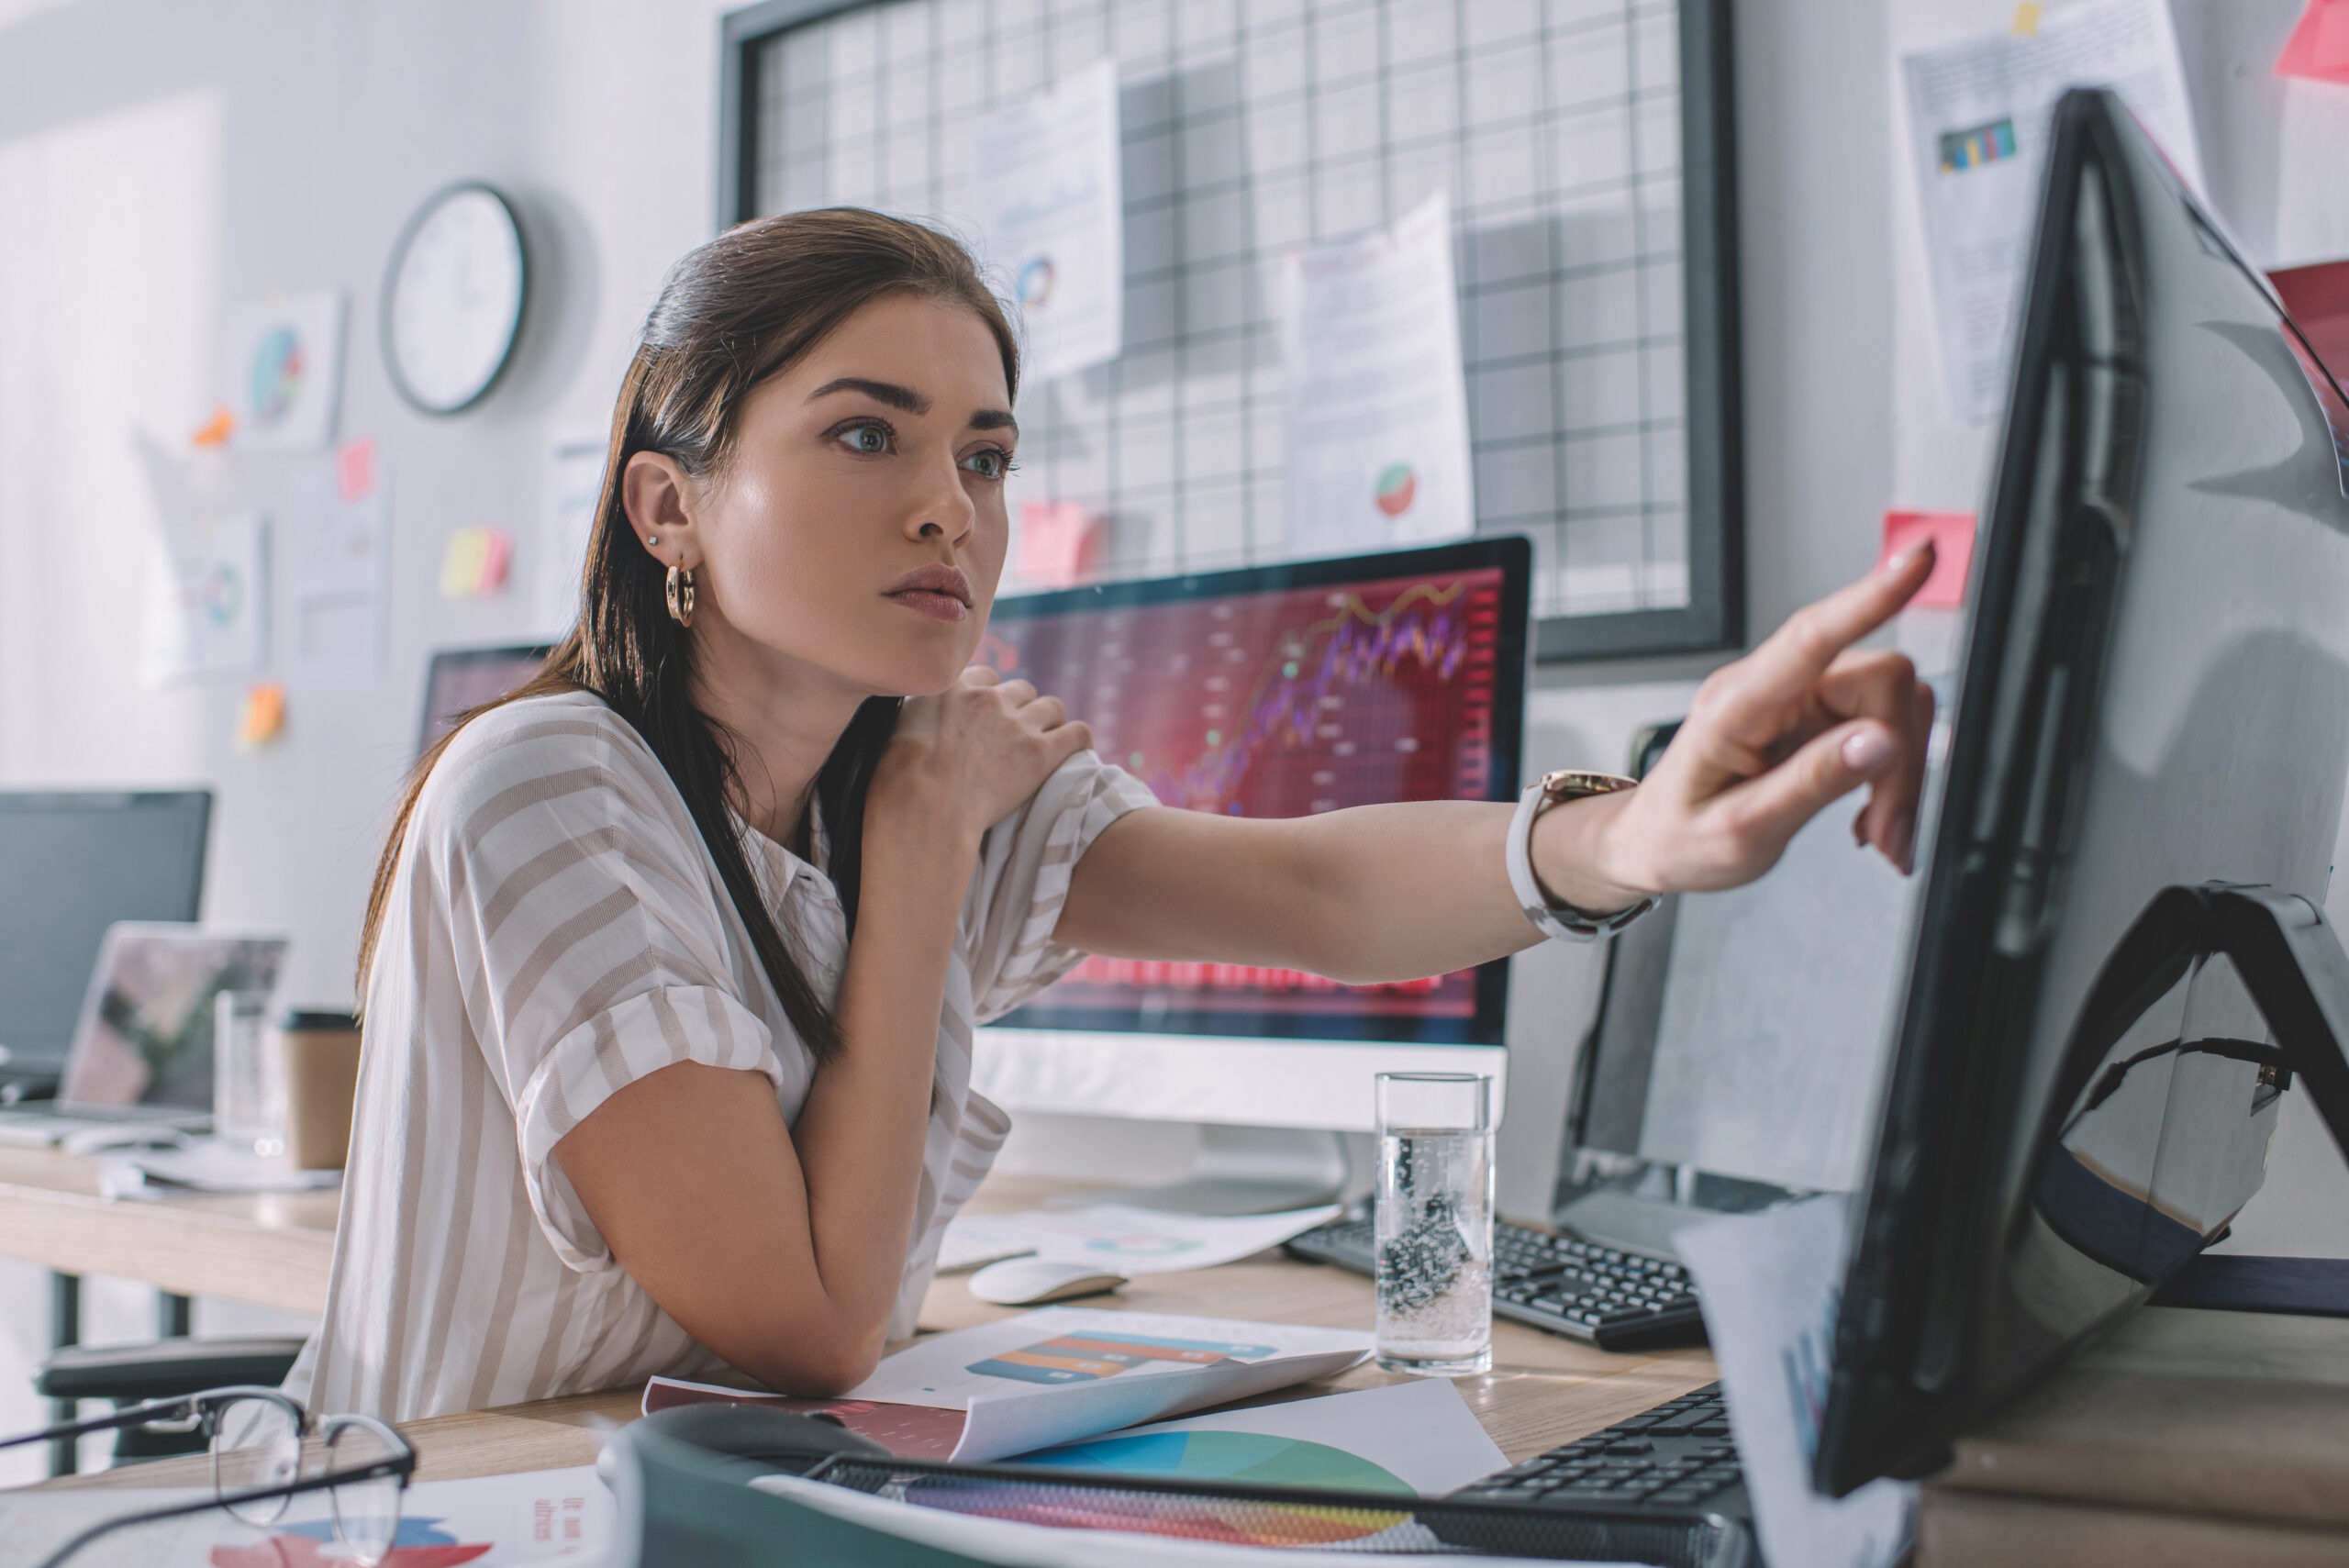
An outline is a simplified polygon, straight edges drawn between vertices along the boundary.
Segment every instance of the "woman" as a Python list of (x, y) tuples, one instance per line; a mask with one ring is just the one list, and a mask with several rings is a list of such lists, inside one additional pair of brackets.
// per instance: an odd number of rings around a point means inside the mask
[[(1091, 953), (1286, 966), (1359, 982), (1429, 975), (1497, 958), (1541, 939), (1503, 870), (1509, 806), (1435, 802), (1262, 822), (1160, 809), (1047, 695), (970, 667), (1006, 554), (1018, 358), (1011, 329), (958, 245), (922, 228), (863, 211), (795, 214), (735, 228), (682, 261), (652, 312), (620, 395), (578, 625), (530, 685), (474, 716), (418, 767), (380, 862), (362, 943), (368, 1040), (328, 1312), (289, 1385), (322, 1407), (406, 1418), (733, 1366), (780, 1390), (832, 1394), (863, 1379), (889, 1339), (910, 1333), (943, 1226), (984, 1175), (1008, 1121), (969, 1088), (972, 1033)], [(1915, 558), (1805, 611), (1753, 655), (1708, 680), (1676, 743), (1642, 788), (1557, 806), (1533, 819), (1531, 863), (1545, 901), (1601, 916), (1665, 890), (1723, 887), (1759, 874), (1819, 806), (1872, 780), (1857, 836), (1906, 865), (1931, 701), (1897, 655), (1842, 652), (1905, 601), (1931, 563)]]

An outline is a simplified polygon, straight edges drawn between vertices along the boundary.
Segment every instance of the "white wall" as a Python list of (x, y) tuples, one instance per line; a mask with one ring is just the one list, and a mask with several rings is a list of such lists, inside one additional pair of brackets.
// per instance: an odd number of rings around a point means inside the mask
[[(604, 422), (635, 330), (666, 266), (713, 226), (718, 0), (0, 0), (0, 784), (211, 781), (221, 792), (206, 915), (294, 930), (293, 992), (318, 1002), (348, 997), (351, 953), (382, 815), (411, 748), (427, 650), (537, 631), (527, 594), (453, 603), (433, 594), (442, 535), (457, 525), (496, 524), (517, 537), (516, 582), (530, 581), (547, 441)], [(1866, 566), (1887, 504), (1972, 506), (1981, 487), (1985, 439), (1942, 416), (1913, 193), (1906, 188), (1894, 60), (1900, 50), (2004, 25), (2009, 0), (1741, 0), (1736, 11), (1746, 364), (1749, 623), (1757, 631)], [(182, 439), (208, 407), (212, 322), (222, 303), (327, 283), (353, 291), (342, 430), (377, 437), (394, 495), (395, 614), (389, 676), (378, 689), (328, 701), (295, 695), (284, 744), (251, 755), (231, 747), (234, 686), (152, 694), (136, 684), (128, 590), (149, 512), (127, 445), (133, 428)], [(517, 193), (546, 269), (516, 374), (475, 416), (440, 423), (408, 414), (387, 389), (371, 323), (383, 263), (397, 226), (429, 191), (469, 175)], [(2177, 0), (2194, 74), (2219, 200), (2255, 248), (2279, 243), (2278, 166), (2305, 184), (2330, 112), (2264, 76), (2295, 0)], [(1551, 950), (1520, 959), (1503, 1207), (1533, 1213), (1545, 1200), (1571, 1054), (1592, 1002), (1596, 968), (1588, 951)], [(1637, 724), (1681, 713), (1709, 659), (1542, 671), (1531, 706), (1528, 766), (1615, 765)], [(2277, 1152), (2280, 1192), (2244, 1220), (2276, 1250), (2349, 1239), (2321, 1227), (2342, 1206), (2339, 1160), (2292, 1119)], [(34, 1419), (21, 1372), (44, 1335), (39, 1276), (0, 1264), (0, 1429)], [(97, 1290), (93, 1339), (146, 1333), (143, 1293)], [(1020, 1158), (1069, 1164), (1106, 1140), (1066, 1126), (1023, 1138)], [(285, 474), (252, 462), (243, 482), (266, 504)], [(1163, 1163), (1181, 1157), (1180, 1129), (1143, 1140)], [(207, 1304), (200, 1324), (257, 1321)]]

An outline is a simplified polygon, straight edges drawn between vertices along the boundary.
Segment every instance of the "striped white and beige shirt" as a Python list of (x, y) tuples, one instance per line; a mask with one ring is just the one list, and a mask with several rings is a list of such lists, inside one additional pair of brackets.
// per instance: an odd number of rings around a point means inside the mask
[[(404, 1419), (626, 1385), (657, 1373), (694, 1375), (719, 1366), (618, 1264), (551, 1153), (560, 1140), (622, 1085), (683, 1060), (764, 1073), (788, 1122), (796, 1120), (816, 1065), (788, 1023), (680, 795), (638, 733), (592, 694), (517, 701), (473, 721), (451, 745), (421, 792), (398, 862), (367, 990), (365, 1039), (351, 1157), (325, 1318), (286, 1384), (315, 1408)], [(1063, 763), (1024, 806), (986, 834), (950, 961), (913, 1232), (890, 1334), (910, 1334), (946, 1223), (984, 1177), (1010, 1122), (971, 1088), (973, 1028), (1030, 999), (1082, 957), (1050, 940), (1076, 861), (1108, 823), (1152, 798), (1135, 779), (1085, 751)], [(843, 911), (824, 872), (744, 826), (744, 846), (786, 940), (822, 997), (835, 1000), (848, 950)]]

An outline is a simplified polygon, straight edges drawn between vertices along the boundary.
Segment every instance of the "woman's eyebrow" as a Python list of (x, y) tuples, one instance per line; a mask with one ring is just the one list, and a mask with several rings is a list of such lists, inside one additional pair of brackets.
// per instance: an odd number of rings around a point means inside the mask
[(1016, 437), (1019, 428), (1015, 417), (1009, 410), (982, 409), (973, 413), (968, 428), (978, 430), (1009, 429)]
[(895, 384), (857, 377), (841, 377), (826, 384), (810, 394), (808, 401), (812, 402), (832, 394), (845, 391), (861, 393), (886, 406), (918, 416), (926, 415), (931, 406), (930, 400), (914, 389)]

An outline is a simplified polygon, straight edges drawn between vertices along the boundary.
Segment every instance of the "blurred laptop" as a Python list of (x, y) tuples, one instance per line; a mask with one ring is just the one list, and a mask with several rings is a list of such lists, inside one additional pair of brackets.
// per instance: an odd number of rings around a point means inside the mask
[(289, 943), (279, 934), (215, 931), (186, 923), (119, 922), (108, 928), (88, 982), (56, 1099), (0, 1108), (0, 1145), (78, 1147), (208, 1130), (212, 1105), (215, 1002), (224, 991), (266, 995), (274, 990)]

